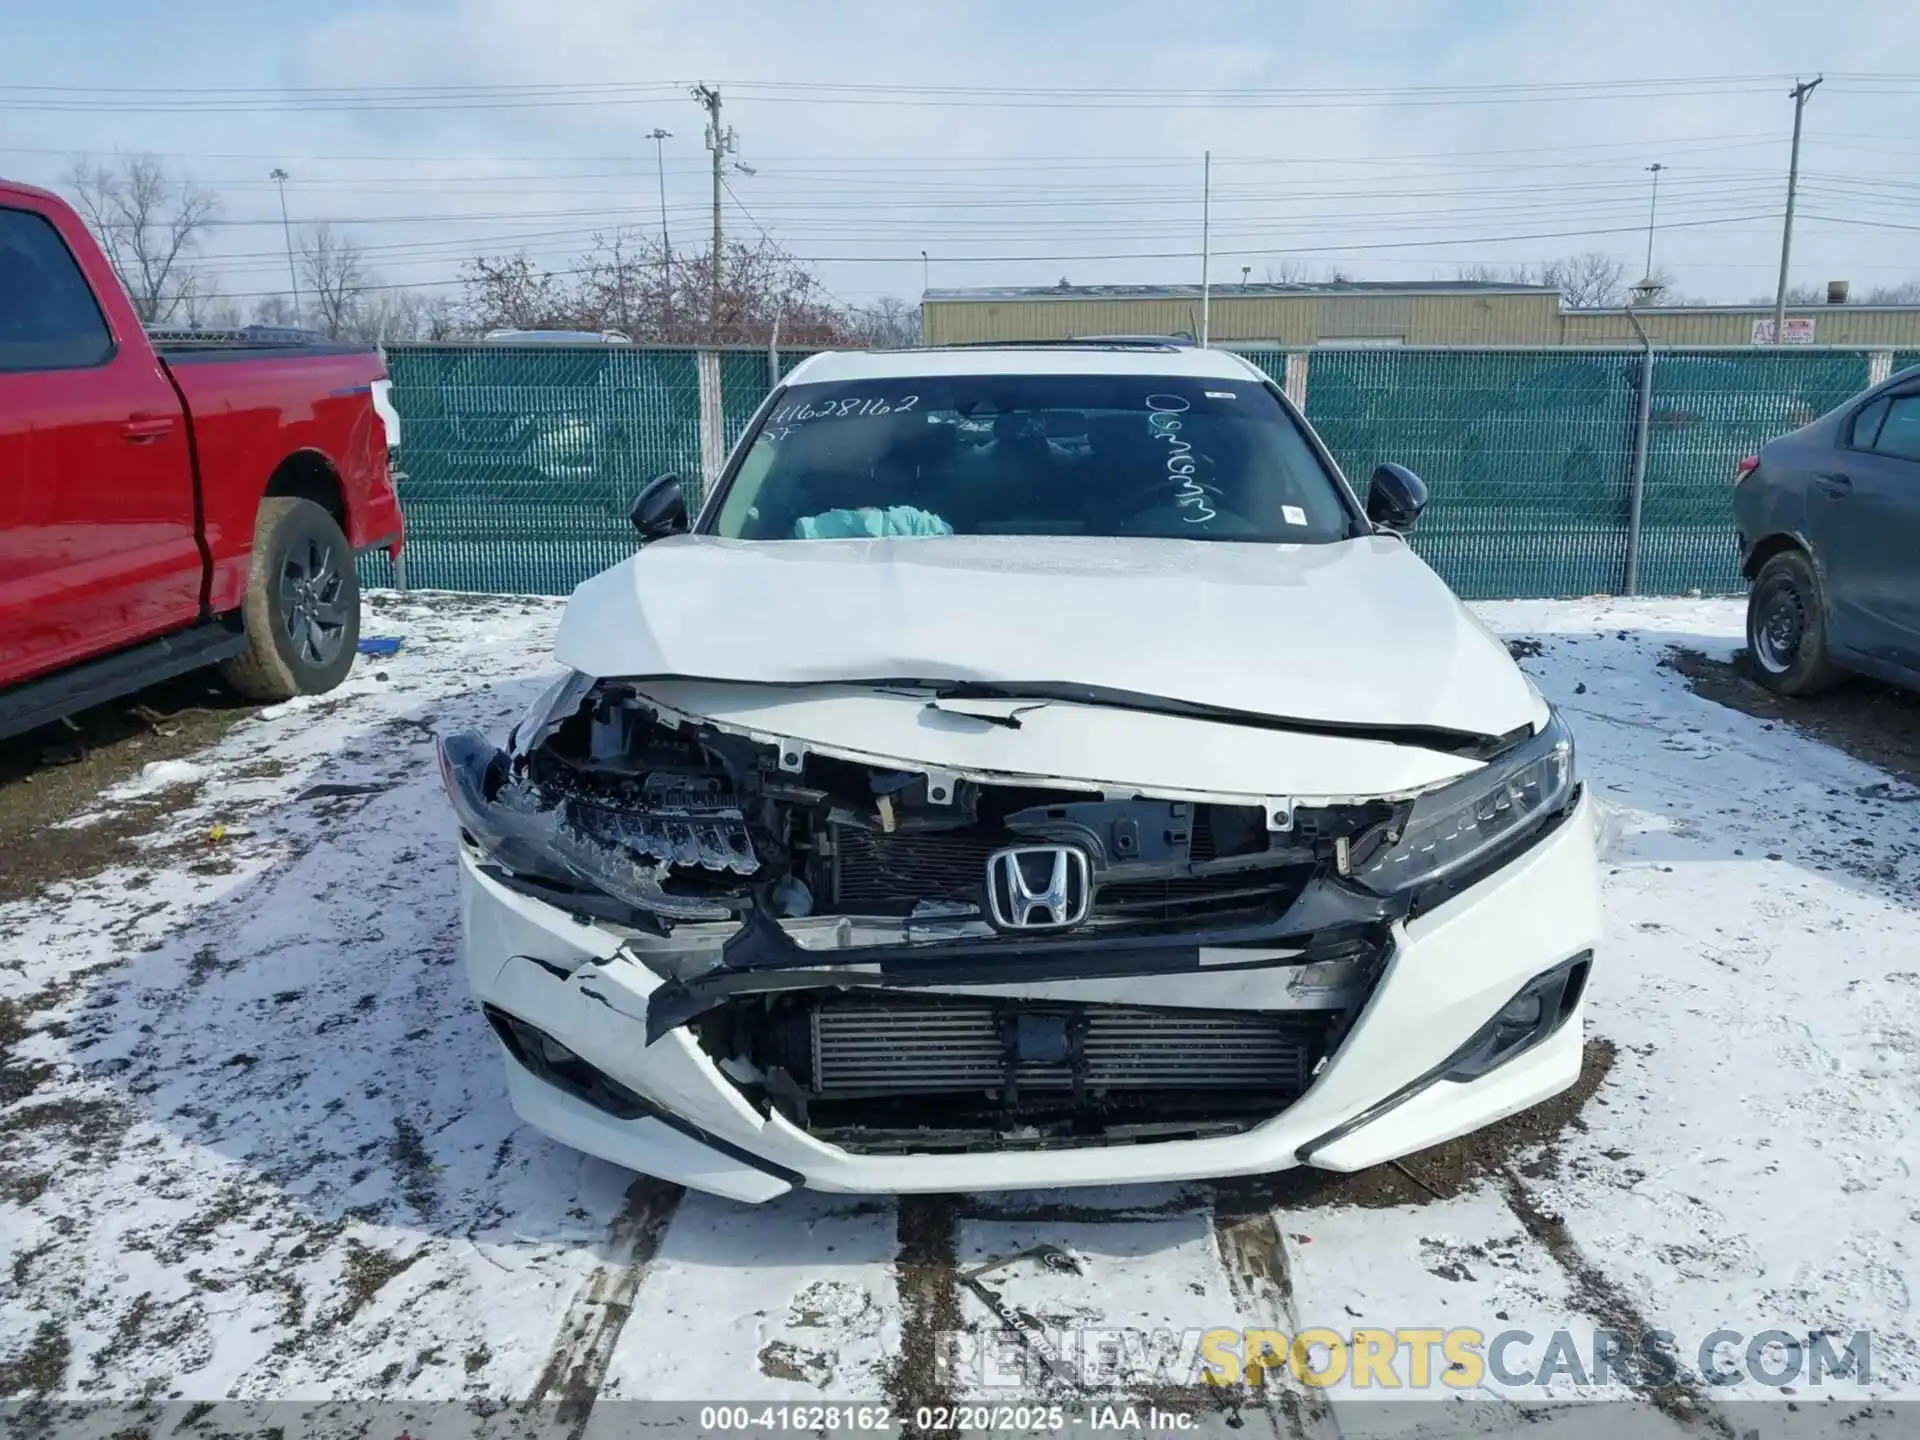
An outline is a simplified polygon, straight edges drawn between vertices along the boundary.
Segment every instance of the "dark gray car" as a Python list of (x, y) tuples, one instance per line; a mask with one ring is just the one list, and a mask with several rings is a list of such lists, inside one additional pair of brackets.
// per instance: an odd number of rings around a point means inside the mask
[(1770, 688), (1789, 696), (1812, 693), (1854, 671), (1920, 690), (1920, 367), (1894, 376), (1803, 428), (1767, 444), (1757, 458), (1741, 462), (1734, 505), (1744, 573), (1752, 582), (1746, 636), (1757, 675)]

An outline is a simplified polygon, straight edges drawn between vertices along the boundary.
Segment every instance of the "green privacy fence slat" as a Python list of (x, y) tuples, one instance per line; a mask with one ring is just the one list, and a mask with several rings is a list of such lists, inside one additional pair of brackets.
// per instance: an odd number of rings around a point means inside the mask
[(1625, 559), (1628, 472), (1633, 408), (1632, 376), (1621, 355), (1572, 351), (1467, 352), (1381, 348), (1315, 350), (1309, 360), (1305, 412), (1353, 483), (1363, 491), (1374, 466), (1387, 460), (1406, 465), (1427, 481), (1433, 499), (1414, 536), (1414, 547), (1458, 592), (1471, 598), (1580, 594), (1619, 589)]
[(1659, 352), (1654, 365), (1639, 574), (1640, 589), (1649, 594), (1736, 592), (1744, 588), (1731, 521), (1732, 490), (1737, 460), (1756, 453), (1767, 441), (1806, 424), (1868, 386), (1869, 360), (1864, 351), (1802, 351), (1763, 348), (1742, 352)]
[(697, 352), (618, 346), (487, 346), (391, 347), (392, 399), (402, 418), (402, 498), (407, 520), (406, 572), (410, 587), (565, 594), (582, 580), (633, 553), (627, 510), (644, 480), (669, 469), (694, 478), (700, 470)]
[[(407, 517), (406, 582), (416, 587), (561, 594), (634, 550), (626, 509), (644, 481), (668, 469), (694, 480), (701, 473), (699, 356), (692, 350), (611, 346), (391, 346), (388, 357), (403, 428), (401, 494)], [(1306, 413), (1357, 488), (1383, 460), (1406, 464), (1425, 478), (1434, 498), (1414, 538), (1414, 546), (1463, 596), (1489, 598), (1618, 592), (1624, 587), (1633, 431), (1642, 356), (1636, 350), (1483, 350), (1382, 347), (1308, 351)], [(1793, 348), (1658, 352), (1654, 368), (1640, 563), (1642, 593), (1737, 592), (1730, 481), (1736, 460), (1866, 386), (1868, 352)], [(766, 351), (735, 350), (716, 355), (726, 446), (734, 444), (771, 385)], [(1276, 383), (1285, 381), (1287, 351), (1246, 352)], [(385, 556), (362, 559), (363, 584), (393, 583)], [(780, 351), (782, 377), (811, 352)], [(1894, 368), (1920, 363), (1920, 350), (1894, 353)]]
[(1920, 350), (1897, 350), (1893, 352), (1892, 367), (1892, 372), (1897, 373), (1905, 369), (1915, 366), (1920, 366)]

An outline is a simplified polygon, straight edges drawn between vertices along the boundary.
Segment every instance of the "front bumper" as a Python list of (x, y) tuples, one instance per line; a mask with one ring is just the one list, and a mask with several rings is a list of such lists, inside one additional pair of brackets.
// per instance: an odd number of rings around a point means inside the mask
[[(1544, 1040), (1471, 1081), (1437, 1074), (1532, 979), (1597, 946), (1600, 924), (1594, 802), (1584, 792), (1568, 819), (1512, 863), (1419, 917), (1395, 926), (1393, 954), (1358, 1020), (1302, 1096), (1273, 1118), (1237, 1135), (1099, 1147), (950, 1154), (850, 1153), (750, 1104), (683, 1027), (646, 1044), (647, 997), (662, 982), (624, 952), (621, 935), (496, 884), (462, 851), (462, 911), (468, 979), (476, 1000), (533, 1025), (658, 1111), (621, 1119), (539, 1078), (507, 1055), (511, 1102), (524, 1121), (577, 1149), (661, 1178), (745, 1201), (766, 1201), (796, 1186), (850, 1193), (939, 1192), (1193, 1180), (1277, 1171), (1304, 1163), (1334, 1171), (1354, 1171), (1451, 1139), (1541, 1102), (1574, 1084), (1581, 1067), (1583, 1004)], [(1186, 976), (1168, 975), (1162, 1005), (1180, 1005)]]

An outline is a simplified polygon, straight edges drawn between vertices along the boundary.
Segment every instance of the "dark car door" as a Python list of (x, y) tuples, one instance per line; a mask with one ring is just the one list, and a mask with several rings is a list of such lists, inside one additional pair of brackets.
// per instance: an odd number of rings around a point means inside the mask
[(1909, 668), (1920, 668), (1920, 382), (1874, 398), (1840, 431), (1840, 444), (1813, 468), (1807, 500), (1808, 527), (1823, 564), (1837, 645)]

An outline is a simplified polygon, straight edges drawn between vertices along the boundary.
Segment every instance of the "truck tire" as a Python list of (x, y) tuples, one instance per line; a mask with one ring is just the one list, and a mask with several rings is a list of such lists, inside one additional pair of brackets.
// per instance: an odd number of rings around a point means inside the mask
[(247, 586), (241, 611), (248, 649), (222, 665), (223, 676), (232, 687), (250, 698), (271, 702), (330, 691), (347, 676), (357, 650), (360, 614), (358, 582), (349, 543), (330, 513), (309, 500), (290, 498), (264, 499), (258, 514)]
[(1760, 570), (1750, 592), (1746, 625), (1748, 649), (1755, 675), (1766, 688), (1784, 696), (1809, 696), (1834, 686), (1845, 674), (1829, 661), (1825, 629), (1824, 599), (1816, 572), (1806, 554), (1794, 548), (1771, 557)]

